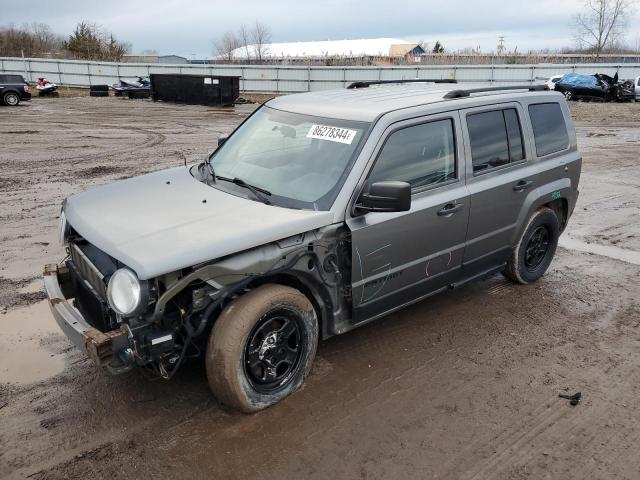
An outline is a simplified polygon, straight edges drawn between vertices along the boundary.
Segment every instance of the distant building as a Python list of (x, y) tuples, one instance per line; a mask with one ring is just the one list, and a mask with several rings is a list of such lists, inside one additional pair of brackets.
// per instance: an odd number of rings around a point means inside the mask
[[(425, 54), (424, 49), (418, 44), (392, 38), (377, 38), (373, 39), (335, 40), (300, 42), (276, 43), (267, 44), (262, 46), (263, 60), (288, 60), (292, 61), (301, 60), (318, 60), (332, 58), (390, 57), (397, 58), (404, 58), (408, 61), (412, 61), (416, 57)], [(250, 45), (246, 48), (242, 47), (234, 50), (233, 57), (235, 61), (239, 61), (256, 58), (256, 45)]]
[(171, 64), (185, 64), (189, 63), (187, 58), (181, 56), (175, 55), (124, 55), (122, 61), (126, 63), (148, 63)]

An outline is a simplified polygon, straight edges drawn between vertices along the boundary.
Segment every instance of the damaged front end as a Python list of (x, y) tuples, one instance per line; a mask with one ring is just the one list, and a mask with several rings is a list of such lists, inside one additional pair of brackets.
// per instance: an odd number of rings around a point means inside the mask
[(46, 265), (44, 269), (44, 284), (49, 300), (50, 307), (56, 321), (62, 330), (75, 346), (86, 353), (91, 360), (98, 365), (107, 367), (115, 373), (122, 371), (123, 365), (113, 353), (124, 349), (128, 346), (127, 330), (123, 327), (104, 332), (101, 331), (86, 321), (83, 315), (68, 302), (67, 298), (74, 296), (74, 291), (69, 270), (66, 265)]
[[(326, 337), (348, 329), (351, 308), (350, 297), (350, 240), (348, 232), (341, 227), (330, 226), (274, 242), (220, 259), (169, 273), (147, 281), (136, 281), (135, 274), (124, 265), (100, 250), (70, 229), (66, 239), (68, 258), (60, 265), (46, 265), (44, 273), (45, 286), (54, 317), (66, 335), (98, 365), (107, 367), (112, 373), (121, 373), (137, 366), (147, 368), (163, 378), (171, 378), (186, 359), (202, 356), (213, 324), (224, 307), (236, 297), (262, 284), (271, 282), (294, 286), (309, 297), (317, 311), (322, 328), (321, 336)], [(131, 305), (119, 300), (117, 295), (127, 284), (138, 293)], [(118, 274), (124, 277), (114, 288)]]

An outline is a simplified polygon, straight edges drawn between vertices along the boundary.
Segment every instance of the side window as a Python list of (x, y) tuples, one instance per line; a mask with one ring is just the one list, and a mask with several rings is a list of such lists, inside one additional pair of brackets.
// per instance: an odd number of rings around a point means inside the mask
[(467, 125), (470, 139), (473, 169), (474, 173), (478, 173), (511, 163), (523, 160), (525, 156), (521, 127), (517, 112), (514, 108), (471, 114), (467, 116)]
[(537, 156), (540, 157), (566, 149), (569, 144), (569, 140), (564, 118), (559, 103), (544, 103), (542, 104), (533, 104), (529, 106), (529, 113), (531, 120), (534, 134)]
[(456, 161), (453, 119), (444, 119), (400, 129), (389, 136), (369, 176), (369, 183), (394, 180), (407, 182), (414, 188), (435, 184), (456, 178)]

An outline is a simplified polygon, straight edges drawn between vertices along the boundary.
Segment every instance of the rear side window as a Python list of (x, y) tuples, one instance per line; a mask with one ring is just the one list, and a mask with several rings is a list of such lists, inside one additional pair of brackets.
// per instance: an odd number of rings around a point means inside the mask
[(537, 157), (540, 157), (566, 149), (569, 144), (569, 140), (563, 113), (558, 103), (544, 103), (542, 104), (533, 104), (529, 106), (529, 114), (531, 119), (535, 140)]
[(521, 127), (516, 109), (505, 109), (472, 114), (467, 117), (467, 125), (470, 137), (472, 160), (474, 173), (480, 173), (505, 165), (523, 160), (525, 156)]
[(407, 182), (414, 188), (423, 187), (447, 181), (456, 178), (456, 162), (454, 128), (452, 119), (445, 119), (404, 128), (396, 131), (389, 136), (369, 176), (369, 182), (394, 180)]
[(0, 76), (0, 81), (3, 83), (16, 83), (20, 84), (24, 83), (23, 77), (19, 75), (6, 75), (6, 74)]

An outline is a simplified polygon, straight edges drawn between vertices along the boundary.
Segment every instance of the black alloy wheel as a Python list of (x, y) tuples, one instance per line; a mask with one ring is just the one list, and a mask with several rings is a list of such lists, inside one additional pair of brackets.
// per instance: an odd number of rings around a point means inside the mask
[(527, 269), (533, 271), (538, 268), (546, 256), (549, 249), (550, 241), (550, 236), (548, 228), (542, 224), (541, 226), (537, 227), (531, 236), (525, 248), (525, 255), (524, 262)]
[(305, 349), (302, 320), (296, 311), (285, 306), (278, 306), (265, 314), (257, 323), (248, 337), (244, 353), (244, 367), (247, 378), (255, 390), (261, 393), (267, 393), (282, 388), (293, 376), (301, 364), (302, 353)]
[(518, 242), (514, 247), (505, 267), (503, 274), (515, 283), (526, 284), (534, 282), (543, 276), (549, 267), (555, 254), (559, 237), (561, 232), (558, 217), (555, 211), (547, 207), (542, 207), (532, 214)]

